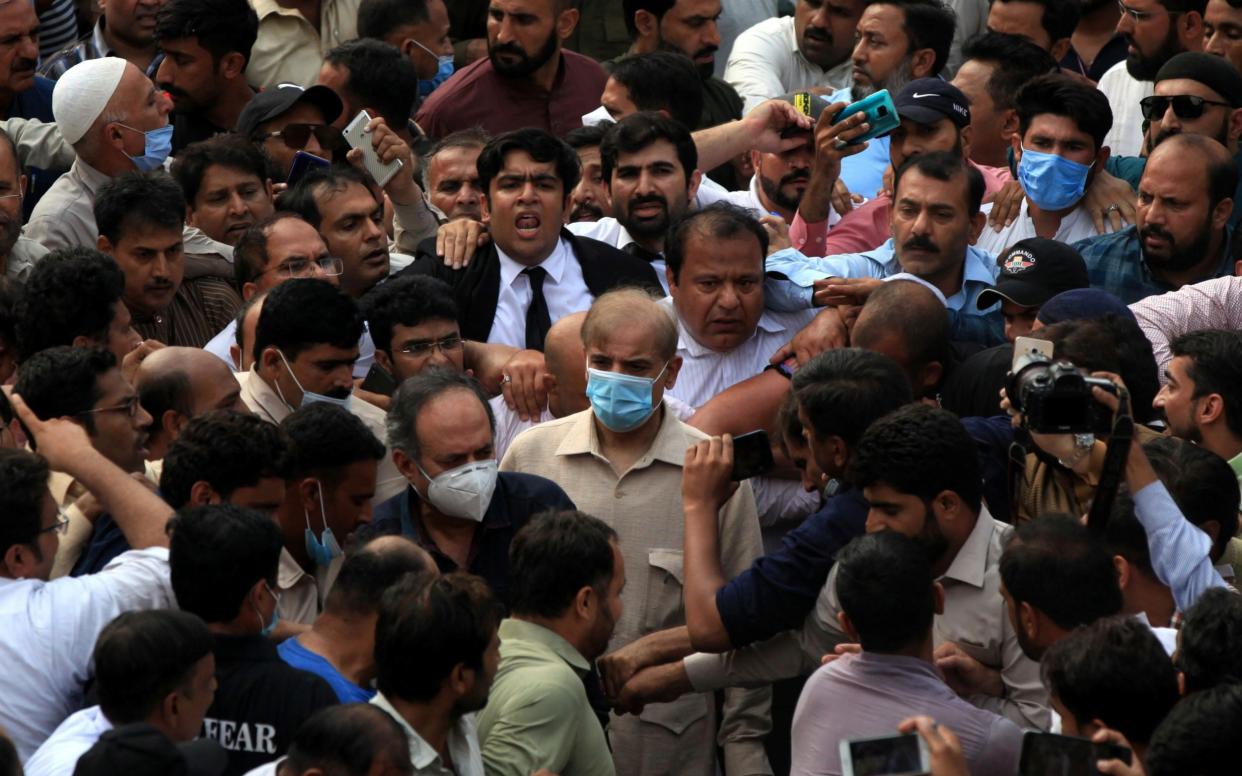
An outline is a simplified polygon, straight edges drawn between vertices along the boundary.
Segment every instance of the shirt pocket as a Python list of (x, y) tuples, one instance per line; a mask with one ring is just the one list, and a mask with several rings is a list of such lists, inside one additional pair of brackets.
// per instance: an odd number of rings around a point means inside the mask
[(684, 567), (683, 551), (664, 548), (648, 549), (648, 580), (642, 627), (644, 634), (685, 624), (683, 595)]

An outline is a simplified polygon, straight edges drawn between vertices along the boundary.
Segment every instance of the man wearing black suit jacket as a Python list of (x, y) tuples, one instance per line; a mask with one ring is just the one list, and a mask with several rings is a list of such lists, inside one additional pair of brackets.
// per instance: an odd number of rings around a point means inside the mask
[(421, 245), (418, 260), (404, 272), (427, 274), (446, 280), (454, 289), (462, 334), (466, 339), (541, 350), (549, 326), (564, 315), (588, 309), (594, 297), (621, 286), (644, 286), (660, 293), (659, 279), (649, 264), (598, 241), (573, 235), (562, 227), (569, 196), (580, 175), (576, 153), (568, 145), (541, 129), (525, 128), (500, 135), (489, 142), (478, 158), (479, 178), (490, 217), (491, 242), (464, 269), (452, 269), (437, 258), (433, 239)]

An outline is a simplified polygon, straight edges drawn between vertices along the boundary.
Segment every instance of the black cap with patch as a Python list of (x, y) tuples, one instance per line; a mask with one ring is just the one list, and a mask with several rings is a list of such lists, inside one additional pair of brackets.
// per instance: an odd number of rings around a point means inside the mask
[(924, 124), (933, 124), (946, 118), (951, 119), (959, 129), (968, 126), (970, 122), (969, 102), (963, 93), (950, 83), (939, 78), (920, 78), (910, 82), (893, 97), (894, 106), (902, 119)]
[(983, 310), (1005, 299), (1021, 307), (1038, 307), (1061, 292), (1090, 286), (1084, 260), (1076, 250), (1066, 244), (1045, 238), (1035, 237), (1018, 241), (996, 260), (1001, 271), (994, 286), (981, 292), (977, 300), (978, 309)]

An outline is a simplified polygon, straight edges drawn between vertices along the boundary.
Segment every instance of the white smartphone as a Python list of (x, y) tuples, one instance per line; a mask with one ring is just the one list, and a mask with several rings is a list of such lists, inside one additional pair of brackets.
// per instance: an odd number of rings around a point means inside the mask
[(918, 776), (929, 773), (931, 769), (930, 756), (926, 744), (918, 733), (891, 736), (842, 740), (838, 746), (843, 776)]
[(1053, 361), (1054, 343), (1047, 340), (1030, 337), (1018, 336), (1015, 340), (1013, 348), (1013, 358), (1011, 366), (1011, 371), (1015, 372), (1031, 359), (1027, 357), (1034, 356), (1040, 357), (1044, 360)]
[(381, 163), (372, 145), (372, 139), (365, 130), (372, 117), (363, 109), (349, 123), (344, 130), (343, 134), (350, 147), (362, 150), (364, 166), (371, 176), (381, 188), (386, 185), (397, 172), (402, 169), (403, 165), (402, 161), (398, 159), (386, 164)]

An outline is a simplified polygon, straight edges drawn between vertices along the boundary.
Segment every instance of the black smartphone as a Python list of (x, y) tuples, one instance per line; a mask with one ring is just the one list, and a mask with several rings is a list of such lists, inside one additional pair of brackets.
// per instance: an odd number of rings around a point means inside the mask
[(331, 167), (331, 161), (303, 151), (299, 151), (294, 155), (287, 181), (290, 188), (296, 185), (305, 174), (313, 169)]
[(733, 437), (733, 464), (731, 480), (740, 481), (765, 474), (775, 467), (769, 436), (765, 430), (761, 429)]
[(1046, 733), (1026, 732), (1023, 737), (1019, 768), (1019, 776), (1097, 776), (1096, 761), (1115, 758), (1129, 765), (1132, 755), (1130, 749), (1114, 744), (1097, 744), (1087, 739)]
[(396, 391), (398, 384), (394, 377), (376, 363), (371, 366), (365, 378), (360, 386), (361, 390), (385, 396), (392, 396)]

